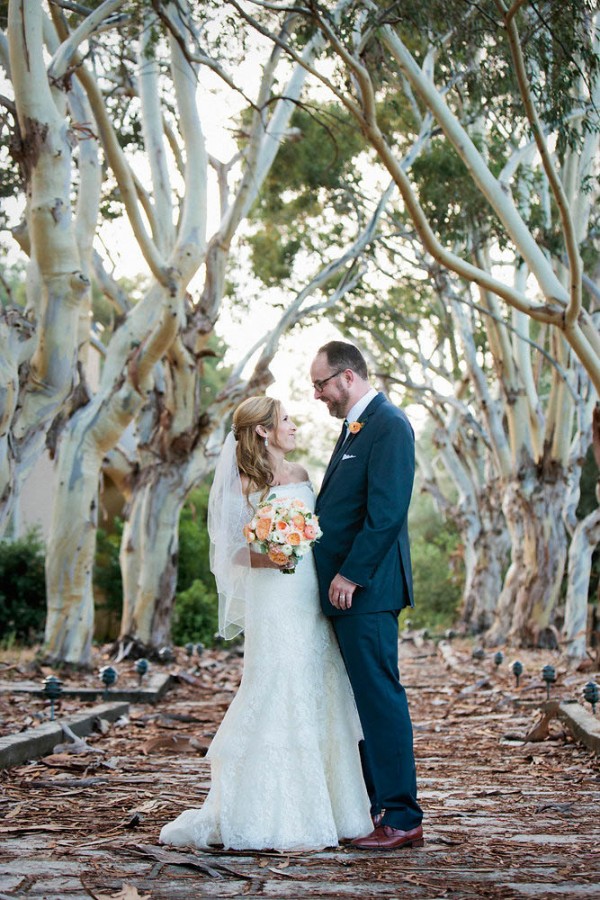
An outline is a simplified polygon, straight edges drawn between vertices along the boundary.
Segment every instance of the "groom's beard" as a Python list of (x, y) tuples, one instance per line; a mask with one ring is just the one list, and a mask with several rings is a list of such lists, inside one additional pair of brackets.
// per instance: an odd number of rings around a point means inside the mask
[(328, 410), (331, 416), (341, 419), (344, 419), (349, 408), (349, 391), (344, 388), (339, 388), (339, 397), (335, 400), (332, 399), (327, 401)]

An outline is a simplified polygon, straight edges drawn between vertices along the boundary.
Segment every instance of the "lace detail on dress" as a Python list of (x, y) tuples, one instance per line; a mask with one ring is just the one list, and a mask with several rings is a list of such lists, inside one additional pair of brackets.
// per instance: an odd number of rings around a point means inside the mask
[[(191, 845), (202, 848), (221, 843), (231, 849), (314, 849), (337, 845), (339, 838), (368, 833), (371, 829), (370, 806), (362, 775), (358, 747), (361, 732), (352, 692), (330, 622), (321, 613), (312, 552), (300, 560), (294, 574), (283, 575), (274, 569), (252, 570), (252, 591), (247, 603), (243, 679), (209, 750), (212, 774), (210, 792), (201, 810), (188, 810), (163, 828), (160, 841), (177, 845)], [(297, 496), (314, 509), (314, 495), (309, 482), (274, 487), (277, 496)]]

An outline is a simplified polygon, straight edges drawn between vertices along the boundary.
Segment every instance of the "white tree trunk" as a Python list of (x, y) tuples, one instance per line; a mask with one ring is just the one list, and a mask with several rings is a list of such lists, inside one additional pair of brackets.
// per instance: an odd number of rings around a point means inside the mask
[(152, 370), (174, 339), (177, 327), (177, 299), (166, 302), (161, 319), (144, 345), (134, 352), (127, 367), (128, 375), (123, 384), (109, 397), (101, 395), (77, 413), (71, 421), (69, 429), (63, 436), (58, 459), (58, 486), (46, 556), (46, 570), (48, 609), (45, 640), (49, 659), (84, 665), (89, 663), (93, 629), (93, 605), (92, 576), (96, 535), (99, 475), (103, 458), (115, 445), (123, 431), (135, 416), (148, 389)]
[(485, 491), (480, 493), (478, 505), (478, 520), (476, 528), (468, 531), (465, 536), (465, 582), (461, 612), (461, 621), (471, 632), (480, 633), (487, 632), (492, 625), (502, 586), (510, 545), (507, 529), (501, 507), (490, 502), (495, 492), (493, 485), (488, 485)]
[[(123, 647), (131, 640), (150, 652), (170, 643), (170, 624), (177, 583), (178, 541), (178, 529), (180, 513), (190, 488), (185, 477), (185, 467), (161, 466), (146, 473), (143, 487), (135, 492), (130, 515), (127, 543), (123, 542), (123, 555), (128, 557), (125, 564), (133, 570), (128, 574), (121, 628), (120, 641)], [(134, 582), (134, 572), (138, 575)]]
[(567, 556), (567, 539), (563, 521), (556, 511), (562, 509), (566, 488), (566, 474), (557, 464), (541, 480), (536, 466), (525, 464), (521, 467), (518, 480), (512, 480), (505, 490), (503, 508), (511, 538), (512, 558), (499, 601), (496, 619), (488, 637), (490, 643), (498, 644), (507, 641), (521, 646), (555, 644), (556, 638), (550, 636), (553, 623), (552, 618), (558, 602)]
[[(86, 664), (93, 630), (93, 597), (91, 577), (93, 569), (98, 481), (104, 455), (115, 446), (125, 428), (139, 412), (153, 380), (153, 368), (173, 344), (184, 320), (183, 313), (187, 284), (202, 260), (205, 247), (206, 201), (206, 154), (195, 102), (197, 78), (178, 43), (171, 41), (173, 83), (180, 116), (178, 126), (186, 147), (185, 192), (176, 239), (167, 220), (158, 225), (152, 207), (147, 209), (158, 242), (153, 245), (141, 221), (131, 192), (132, 176), (99, 99), (99, 89), (82, 61), (78, 72), (97, 117), (105, 149), (128, 205), (128, 210), (149, 265), (157, 276), (157, 281), (134, 309), (108, 349), (97, 397), (66, 426), (59, 452), (59, 479), (51, 541), (47, 558), (47, 586), (49, 609), (46, 638), (49, 657)], [(160, 157), (162, 150), (156, 107), (145, 86), (143, 106), (150, 151)], [(152, 169), (158, 212), (163, 218), (171, 207), (160, 159)], [(160, 251), (173, 247), (166, 262)], [(148, 78), (154, 84), (153, 67)], [(131, 573), (125, 572), (126, 587)], [(61, 619), (68, 626), (60, 628)]]
[(563, 634), (566, 657), (571, 660), (586, 659), (587, 639), (588, 595), (593, 552), (600, 541), (600, 508), (597, 508), (584, 519), (579, 522), (573, 534), (569, 551), (568, 576), (564, 627)]
[[(3, 481), (0, 485), (0, 532), (5, 526), (11, 511), (15, 488), (22, 482), (43, 450), (47, 429), (70, 392), (75, 371), (80, 307), (88, 294), (90, 283), (81, 266), (76, 230), (71, 213), (72, 152), (64, 112), (64, 101), (59, 91), (50, 89), (44, 59), (43, 13), (40, 0), (10, 0), (8, 25), (10, 64), (21, 137), (20, 157), (27, 183), (27, 241), (30, 249), (28, 306), (37, 317), (34, 345), (17, 406), (5, 400), (3, 412), (4, 426), (0, 432)], [(14, 367), (4, 373), (4, 384), (10, 398), (16, 374)], [(5, 426), (10, 417), (10, 432)]]

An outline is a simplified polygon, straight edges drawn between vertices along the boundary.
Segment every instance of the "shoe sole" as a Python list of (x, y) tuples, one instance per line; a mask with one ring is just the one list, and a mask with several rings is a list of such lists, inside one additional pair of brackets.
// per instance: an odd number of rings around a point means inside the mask
[(356, 849), (367, 850), (391, 850), (407, 848), (418, 848), (424, 846), (425, 840), (422, 838), (404, 842), (391, 846), (384, 846), (379, 844), (369, 845), (366, 846), (352, 843), (351, 846)]

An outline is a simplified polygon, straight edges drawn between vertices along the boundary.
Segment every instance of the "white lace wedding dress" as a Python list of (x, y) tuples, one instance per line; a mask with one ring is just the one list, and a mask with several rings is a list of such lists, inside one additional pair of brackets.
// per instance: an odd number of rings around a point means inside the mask
[[(311, 553), (300, 560), (294, 575), (268, 569), (252, 570), (252, 594), (246, 605), (244, 668), (242, 682), (210, 746), (211, 788), (202, 808), (188, 810), (162, 828), (160, 839), (162, 843), (203, 848), (220, 844), (233, 849), (317, 849), (337, 845), (339, 839), (368, 834), (372, 829), (369, 801), (363, 780), (358, 748), (361, 731), (351, 689), (330, 622), (321, 613), (313, 559)], [(297, 497), (314, 509), (314, 495), (309, 482), (276, 487), (277, 496)]]

